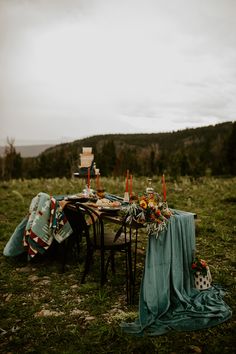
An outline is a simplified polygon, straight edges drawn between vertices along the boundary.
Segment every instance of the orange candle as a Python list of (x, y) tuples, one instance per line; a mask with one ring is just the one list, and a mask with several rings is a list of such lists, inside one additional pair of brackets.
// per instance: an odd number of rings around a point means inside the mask
[(126, 190), (124, 191), (129, 192), (129, 170), (127, 170), (126, 179)]
[(166, 188), (165, 177), (163, 173), (162, 178), (162, 183), (163, 197), (163, 201), (166, 202)]

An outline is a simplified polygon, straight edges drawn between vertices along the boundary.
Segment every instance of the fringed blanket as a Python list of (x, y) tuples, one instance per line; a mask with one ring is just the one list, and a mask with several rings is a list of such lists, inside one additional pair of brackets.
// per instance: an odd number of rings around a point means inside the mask
[[(14, 256), (21, 253), (26, 249), (30, 258), (34, 257), (38, 253), (43, 254), (50, 246), (53, 240), (56, 239), (59, 243), (65, 240), (72, 232), (71, 226), (67, 220), (59, 201), (45, 193), (41, 192), (32, 199), (29, 209), (29, 213), (27, 217), (23, 219), (21, 223), (17, 227), (5, 247), (3, 253), (6, 256)], [(23, 244), (24, 248), (22, 246), (22, 240)]]

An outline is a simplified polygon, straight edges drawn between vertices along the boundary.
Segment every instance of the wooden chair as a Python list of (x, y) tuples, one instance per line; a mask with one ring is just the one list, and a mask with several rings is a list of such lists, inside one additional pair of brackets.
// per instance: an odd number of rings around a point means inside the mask
[(70, 224), (76, 233), (75, 227), (80, 229), (80, 234), (84, 236), (86, 240), (86, 246), (87, 248), (86, 253), (85, 266), (81, 281), (81, 283), (84, 283), (87, 275), (90, 271), (94, 260), (94, 252), (98, 250), (100, 253), (100, 281), (102, 287), (107, 280), (107, 276), (109, 265), (111, 265), (112, 272), (115, 273), (115, 252), (123, 252), (125, 255), (125, 273), (126, 281), (127, 303), (131, 302), (131, 285), (133, 281), (132, 276), (131, 240), (130, 235), (126, 230), (125, 219), (120, 227), (117, 232), (107, 231), (102, 214), (98, 211), (84, 204), (78, 202), (74, 205), (68, 205), (68, 209), (76, 208), (77, 214), (73, 224)]

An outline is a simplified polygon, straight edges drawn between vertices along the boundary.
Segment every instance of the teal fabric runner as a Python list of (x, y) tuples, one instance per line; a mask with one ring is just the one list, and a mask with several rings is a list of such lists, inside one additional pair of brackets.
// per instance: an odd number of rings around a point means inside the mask
[(154, 235), (149, 236), (148, 246), (146, 255), (144, 272), (141, 284), (139, 304), (139, 317), (135, 322), (129, 323), (120, 323), (124, 332), (131, 333), (138, 335), (160, 335), (165, 333), (172, 329), (179, 331), (186, 331), (207, 328), (222, 323), (231, 317), (232, 312), (228, 305), (223, 301), (223, 291), (213, 286), (206, 290), (200, 291), (194, 288), (194, 277), (191, 271), (191, 265), (195, 248), (195, 232), (194, 215), (178, 211), (175, 211), (174, 216), (170, 218), (167, 229), (160, 234), (158, 238)]

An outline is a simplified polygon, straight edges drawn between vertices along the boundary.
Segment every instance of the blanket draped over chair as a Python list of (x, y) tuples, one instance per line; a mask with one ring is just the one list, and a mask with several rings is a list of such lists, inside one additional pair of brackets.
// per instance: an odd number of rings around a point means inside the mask
[(194, 276), (191, 272), (191, 265), (193, 253), (195, 249), (195, 228), (193, 215), (182, 213), (176, 211), (174, 216), (169, 221), (168, 228), (161, 233), (157, 239), (153, 234), (149, 238), (145, 261), (145, 266), (141, 284), (139, 304), (139, 315), (137, 321), (130, 323), (120, 323), (124, 332), (140, 335), (146, 334), (151, 335), (160, 335), (165, 333), (172, 329), (179, 331), (183, 331), (194, 330), (211, 327), (225, 321), (231, 317), (232, 312), (228, 305), (223, 301), (223, 291), (218, 288), (213, 286), (207, 290), (201, 291), (194, 288)]
[(67, 220), (58, 199), (40, 191), (38, 195), (33, 198), (30, 205), (28, 214), (16, 228), (14, 232), (5, 247), (3, 253), (6, 256), (15, 256), (22, 253), (26, 250), (30, 258), (34, 257), (37, 253), (43, 254), (50, 246), (54, 238), (60, 243), (65, 240), (72, 232), (71, 226)]

